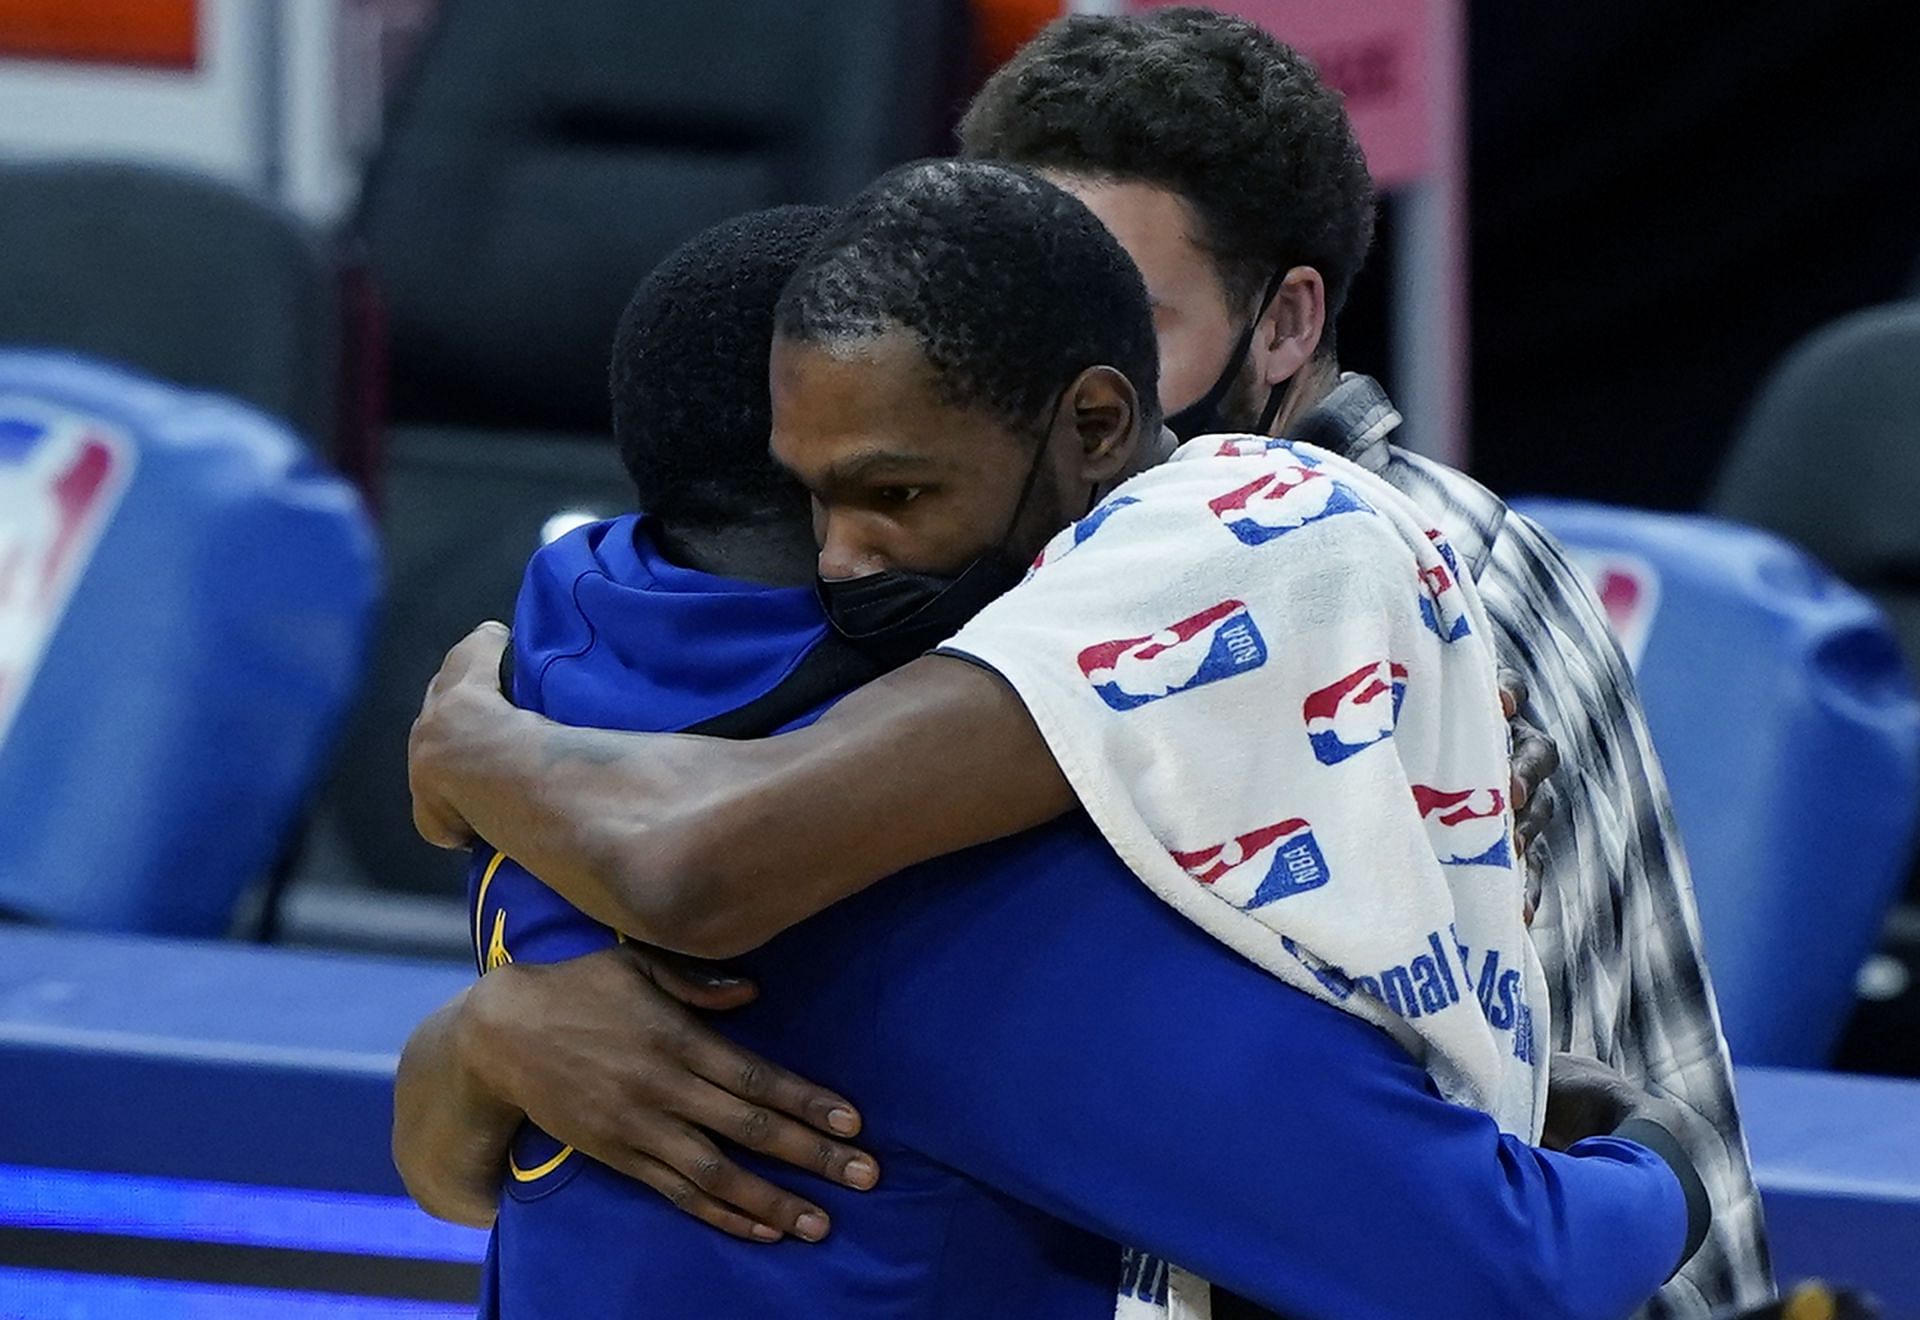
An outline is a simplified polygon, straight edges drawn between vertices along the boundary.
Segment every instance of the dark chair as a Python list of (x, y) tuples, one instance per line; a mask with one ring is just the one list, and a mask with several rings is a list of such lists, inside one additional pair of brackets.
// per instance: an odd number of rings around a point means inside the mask
[[(189, 171), (109, 160), (0, 163), (0, 346), (45, 349), (115, 363), (146, 376), (251, 406), (280, 426), (289, 442), (347, 472), (367, 495), (373, 495), (377, 452), (366, 406), (374, 385), (365, 368), (377, 352), (372, 304), (352, 293), (366, 283), (345, 273), (331, 245), (283, 208), (224, 182)], [(225, 918), (217, 902), (170, 928), (203, 930)], [(298, 802), (273, 806), (283, 830), (297, 814)], [(333, 743), (332, 726), (315, 732), (319, 752)], [(272, 840), (272, 851), (289, 856), (294, 838)], [(358, 566), (342, 573), (341, 590), (357, 584)], [(358, 674), (340, 676), (342, 696), (356, 687)], [(304, 755), (304, 744), (290, 735), (287, 756)], [(234, 848), (236, 858), (255, 846), (251, 840)], [(305, 787), (311, 770), (290, 777)]]
[(1796, 347), (1768, 378), (1724, 467), (1708, 508), (1717, 515), (1769, 530), (1796, 542), (1879, 602), (1891, 617), (1910, 664), (1920, 671), (1920, 302), (1866, 310), (1822, 328)]
[(673, 246), (708, 224), (757, 206), (843, 200), (893, 163), (942, 151), (970, 56), (964, 3), (954, 0), (730, 0), (725, 4), (674, 4), (643, 0), (577, 0), (541, 7), (516, 0), (447, 0), (390, 117), (385, 144), (370, 172), (359, 221), (391, 311), (395, 413), (401, 420), (600, 433), (606, 426), (605, 356), (617, 316), (634, 284)]
[(481, 617), (508, 618), (523, 566), (549, 519), (574, 509), (603, 517), (632, 507), (632, 492), (609, 441), (606, 362), (618, 314), (639, 279), (676, 245), (710, 223), (761, 205), (845, 199), (894, 163), (945, 151), (971, 59), (965, 0), (732, 0), (723, 6), (584, 0), (542, 7), (511, 0), (448, 0), (392, 110), (355, 224), (388, 309), (395, 427), (388, 437), (384, 493), (390, 593), (369, 694), (350, 731), (333, 780), (311, 873), (443, 895), (456, 894), (462, 859), (429, 849), (412, 832), (403, 766), (407, 728), (442, 653)]
[[(1802, 545), (1881, 604), (1898, 636), (1910, 669), (1920, 674), (1920, 302), (1866, 309), (1823, 327), (1792, 349), (1766, 380), (1723, 468), (1709, 505), (1714, 513), (1771, 530)], [(1892, 984), (1862, 983), (1868, 993), (1839, 1052), (1843, 1067), (1920, 1071), (1920, 1052), (1913, 1043), (1920, 1028), (1920, 868), (1909, 874), (1904, 904), (1890, 920), (1880, 962)]]
[(124, 364), (161, 380), (238, 399), (287, 423), (321, 455), (339, 457), (340, 336), (339, 276), (323, 244), (289, 213), (225, 183), (193, 173), (131, 164), (62, 161), (0, 164), (0, 345), (62, 349)]

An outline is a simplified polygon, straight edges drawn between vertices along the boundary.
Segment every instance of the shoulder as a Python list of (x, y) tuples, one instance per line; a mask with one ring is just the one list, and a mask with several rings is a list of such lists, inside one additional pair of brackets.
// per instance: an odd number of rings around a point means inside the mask
[(1263, 560), (1350, 553), (1364, 560), (1378, 555), (1385, 546), (1398, 546), (1399, 558), (1411, 557), (1406, 525), (1418, 520), (1402, 495), (1381, 478), (1336, 455), (1304, 443), (1248, 437), (1212, 436), (1189, 441), (1167, 462), (1129, 480), (1088, 517), (1061, 534), (1042, 559), (1044, 569), (1084, 544), (1123, 554), (1151, 540), (1155, 557), (1174, 552), (1187, 562), (1259, 551)]

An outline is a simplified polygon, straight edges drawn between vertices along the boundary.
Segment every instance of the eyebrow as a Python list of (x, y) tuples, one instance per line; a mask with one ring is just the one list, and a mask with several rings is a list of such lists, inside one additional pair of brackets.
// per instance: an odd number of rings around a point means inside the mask
[(914, 473), (939, 469), (942, 465), (926, 456), (876, 448), (859, 451), (831, 465), (828, 471), (830, 479), (840, 482), (853, 483), (869, 477), (877, 471)]

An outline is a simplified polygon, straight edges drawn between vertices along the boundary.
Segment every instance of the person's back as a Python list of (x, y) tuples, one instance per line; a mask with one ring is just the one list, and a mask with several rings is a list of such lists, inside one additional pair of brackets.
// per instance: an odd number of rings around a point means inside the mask
[[(887, 1176), (872, 1193), (816, 1189), (839, 1229), (824, 1243), (750, 1249), (679, 1213), (650, 1189), (564, 1148), (529, 1124), (516, 1139), (497, 1226), (492, 1303), (503, 1317), (590, 1315), (616, 1298), (623, 1314), (672, 1316), (965, 1315), (1100, 1316), (1110, 1314), (1119, 1255), (1111, 1244), (1010, 1199), (903, 1144), (892, 1127), (868, 1140)], [(535, 556), (515, 619), (514, 695), (518, 703), (564, 722), (653, 731), (682, 729), (745, 705), (776, 687), (827, 632), (812, 591), (730, 581), (671, 564), (642, 519), (629, 517), (573, 532)], [(891, 886), (860, 897), (759, 952), (745, 966), (765, 988), (759, 1003), (727, 1019), (729, 1035), (848, 1078), (845, 1084), (871, 1094), (893, 1065), (867, 1048), (886, 997), (872, 986), (894, 962), (877, 947), (897, 895)], [(484, 965), (575, 957), (612, 942), (614, 934), (581, 915), (521, 868), (494, 855), (477, 861), (473, 891), (477, 955)], [(1023, 843), (1033, 861), (1088, 846), (1073, 831)], [(949, 903), (987, 895), (990, 881), (945, 893)]]

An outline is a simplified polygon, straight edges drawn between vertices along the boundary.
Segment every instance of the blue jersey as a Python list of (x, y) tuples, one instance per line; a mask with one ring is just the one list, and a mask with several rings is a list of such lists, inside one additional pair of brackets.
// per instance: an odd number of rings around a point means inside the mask
[[(1172, 1260), (1286, 1316), (1624, 1316), (1671, 1274), (1683, 1245), (1686, 1213), (1678, 1180), (1653, 1154), (1631, 1143), (1601, 1138), (1558, 1156), (1502, 1136), (1485, 1116), (1441, 1101), (1423, 1071), (1384, 1034), (1261, 973), (1157, 901), (1113, 856), (1082, 816), (916, 868), (807, 921), (741, 962), (763, 989), (759, 1001), (714, 1023), (740, 1044), (836, 1087), (862, 1107), (883, 1180), (868, 1194), (842, 1189), (742, 1155), (742, 1162), (815, 1198), (834, 1219), (826, 1243), (743, 1244), (675, 1211), (655, 1193), (527, 1129), (517, 1138), (490, 1265), (489, 1304), (508, 1320), (536, 1317), (993, 1317), (1108, 1320), (1119, 1285), (1152, 1296), (1166, 1283), (1141, 1253)], [(626, 518), (575, 533), (536, 555), (515, 619), (515, 699), (564, 722), (636, 729), (679, 729), (765, 694), (825, 633), (811, 593), (730, 583), (665, 564), (640, 520)], [(476, 861), (474, 932), (483, 963), (568, 958), (614, 940), (509, 861)]]

